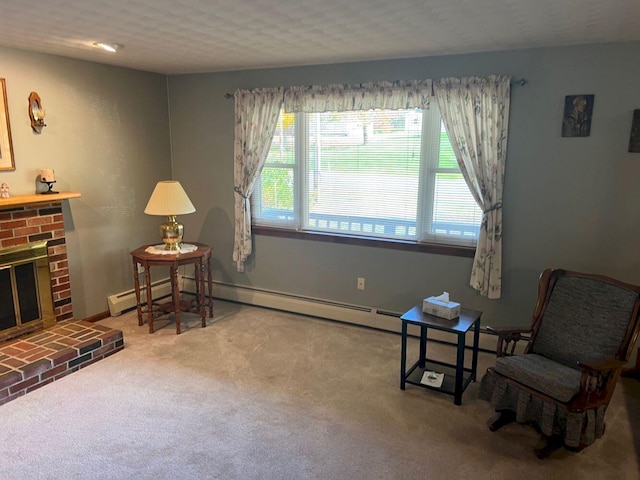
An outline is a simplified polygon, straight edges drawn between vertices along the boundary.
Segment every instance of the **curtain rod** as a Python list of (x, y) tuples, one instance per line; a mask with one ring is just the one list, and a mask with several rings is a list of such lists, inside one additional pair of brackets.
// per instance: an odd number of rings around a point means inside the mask
[[(510, 82), (512, 86), (525, 86), (528, 82), (529, 81), (524, 78), (520, 79), (514, 79)], [(225, 93), (224, 96), (225, 99), (229, 99), (234, 98), (234, 94), (230, 93)]]

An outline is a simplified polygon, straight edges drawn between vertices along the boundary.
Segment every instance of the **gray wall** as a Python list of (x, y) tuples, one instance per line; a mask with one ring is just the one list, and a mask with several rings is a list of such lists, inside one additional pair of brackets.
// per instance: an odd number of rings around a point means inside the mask
[[(640, 236), (639, 190), (640, 154), (626, 153), (633, 109), (640, 108), (640, 64), (632, 61), (640, 51), (640, 43), (628, 43), (307, 67), (175, 76), (169, 77), (170, 117), (168, 113), (165, 76), (56, 57), (0, 48), (0, 77), (5, 78), (17, 171), (0, 173), (15, 195), (33, 193), (40, 168), (55, 168), (58, 179), (55, 189), (80, 191), (83, 197), (64, 202), (75, 317), (82, 318), (106, 311), (106, 296), (133, 287), (129, 251), (139, 245), (156, 241), (159, 218), (146, 216), (142, 212), (156, 181), (171, 178), (171, 137), (175, 177), (183, 183), (198, 211), (182, 217), (187, 238), (213, 244), (216, 281), (375, 307), (400, 312), (426, 296), (446, 290), (465, 306), (484, 310), (485, 324), (527, 323), (533, 305), (538, 274), (549, 265), (611, 275), (625, 281), (640, 283), (639, 262), (634, 240)], [(510, 133), (505, 188), (503, 298), (493, 302), (480, 297), (467, 285), (472, 261), (465, 258), (258, 236), (246, 273), (237, 273), (231, 255), (233, 236), (233, 102), (222, 95), (242, 88), (493, 74), (502, 73), (529, 79), (529, 84), (512, 90)], [(563, 139), (559, 137), (564, 95), (582, 93), (596, 94), (591, 137)], [(27, 113), (27, 97), (32, 90), (40, 93), (48, 125), (40, 136), (32, 133)], [(366, 277), (366, 291), (356, 290), (357, 276)]]
[[(631, 283), (640, 283), (640, 257), (635, 246), (640, 235), (639, 191), (640, 154), (627, 153), (633, 108), (640, 108), (640, 79), (639, 43), (627, 43), (371, 62), (177, 76), (169, 77), (170, 115), (175, 175), (183, 184), (198, 210), (195, 214), (181, 217), (189, 239), (196, 239), (214, 246), (216, 281), (302, 295), (402, 312), (426, 296), (446, 290), (466, 307), (484, 310), (484, 325), (527, 324), (535, 301), (538, 274), (546, 267), (560, 267), (610, 275)], [(528, 79), (529, 85), (513, 88), (504, 203), (503, 298), (490, 301), (477, 295), (468, 285), (472, 259), (261, 236), (255, 236), (254, 252), (244, 273), (237, 273), (231, 257), (233, 237), (233, 100), (226, 100), (223, 95), (241, 88), (483, 75), (497, 73)], [(596, 94), (591, 136), (587, 138), (560, 138), (564, 96), (573, 94)], [(356, 290), (357, 276), (366, 277), (366, 291)]]
[[(0, 173), (0, 181), (8, 184), (13, 195), (33, 194), (40, 168), (54, 168), (57, 179), (55, 191), (79, 191), (83, 197), (63, 202), (74, 314), (77, 319), (107, 311), (107, 296), (132, 287), (132, 268), (129, 252), (138, 245), (158, 241), (159, 217), (144, 216), (143, 210), (156, 182), (171, 177), (171, 170), (167, 92), (165, 76), (5, 48), (0, 48), (0, 77), (6, 80), (16, 171)], [(46, 112), (46, 125), (40, 135), (33, 133), (28, 116), (28, 96), (32, 90), (39, 94)]]

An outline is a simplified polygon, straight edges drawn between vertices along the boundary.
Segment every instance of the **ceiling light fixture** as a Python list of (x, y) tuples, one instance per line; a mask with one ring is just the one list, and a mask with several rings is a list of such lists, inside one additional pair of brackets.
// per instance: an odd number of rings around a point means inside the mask
[(103, 49), (109, 52), (114, 53), (123, 48), (124, 48), (124, 45), (115, 43), (95, 42), (94, 45)]

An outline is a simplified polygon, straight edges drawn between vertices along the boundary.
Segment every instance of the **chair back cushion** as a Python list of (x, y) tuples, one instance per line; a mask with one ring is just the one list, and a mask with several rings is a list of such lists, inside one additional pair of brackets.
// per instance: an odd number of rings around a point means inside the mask
[(577, 361), (594, 360), (604, 358), (617, 358), (621, 346), (629, 325), (638, 293), (605, 280), (576, 275), (561, 275), (557, 279), (539, 327), (531, 351), (573, 368), (577, 368)]

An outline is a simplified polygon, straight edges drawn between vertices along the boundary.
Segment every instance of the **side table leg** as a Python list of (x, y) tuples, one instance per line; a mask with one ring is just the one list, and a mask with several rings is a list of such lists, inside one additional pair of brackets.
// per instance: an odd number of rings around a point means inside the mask
[(203, 329), (206, 325), (206, 308), (205, 301), (204, 274), (205, 264), (200, 260), (197, 265), (197, 280), (198, 286), (197, 290), (198, 300), (198, 308), (201, 318), (201, 325)]
[(475, 327), (473, 340), (472, 361), (472, 370), (471, 375), (472, 381), (476, 382), (477, 374), (478, 355), (479, 349), (479, 345), (480, 323), (480, 318), (475, 322)]
[(138, 264), (136, 260), (133, 261), (134, 277), (134, 284), (136, 300), (136, 304), (138, 321), (138, 325), (141, 326), (143, 325), (140, 289), (139, 277), (138, 268)]
[(407, 343), (407, 322), (402, 321), (401, 349), (401, 355), (400, 378), (400, 386), (401, 390), (405, 390), (405, 381), (406, 365)]
[(461, 400), (463, 389), (464, 358), (465, 348), (465, 333), (461, 334), (458, 334), (457, 350), (456, 369), (455, 383), (454, 398), (454, 405), (461, 405)]
[(172, 288), (172, 294), (175, 316), (176, 330), (176, 334), (181, 334), (180, 312), (181, 308), (180, 303), (180, 295), (178, 283), (178, 266), (170, 266), (170, 272)]
[(212, 275), (211, 260), (210, 256), (207, 260), (207, 271), (208, 293), (209, 315), (211, 319), (213, 316), (213, 311), (212, 280)]
[(150, 267), (147, 265), (145, 265), (145, 277), (147, 296), (147, 317), (148, 321), (149, 333), (154, 333), (153, 322), (153, 306), (152, 291), (151, 280)]
[(200, 302), (200, 293), (202, 286), (200, 280), (200, 272), (201, 262), (200, 260), (196, 260), (194, 264), (194, 274), (196, 293), (196, 300), (198, 303), (197, 311), (199, 312)]
[(426, 364), (427, 337), (428, 331), (426, 326), (422, 325), (420, 327), (420, 340), (419, 363), (419, 368), (424, 369)]

